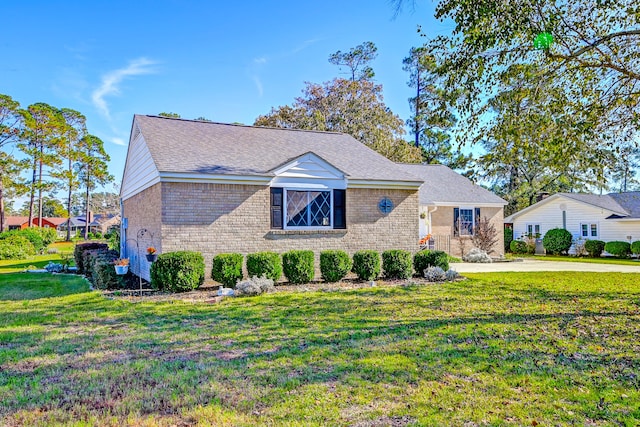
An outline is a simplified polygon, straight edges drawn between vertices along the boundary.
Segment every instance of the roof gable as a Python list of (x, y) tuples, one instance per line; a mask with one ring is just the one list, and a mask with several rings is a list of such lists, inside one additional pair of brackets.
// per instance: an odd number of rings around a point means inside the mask
[(346, 174), (320, 157), (313, 153), (307, 153), (289, 161), (273, 170), (272, 173), (276, 176), (271, 180), (271, 185), (283, 185), (290, 186), (294, 185), (301, 188), (346, 188)]
[(582, 193), (557, 193), (536, 203), (509, 216), (504, 219), (504, 223), (511, 223), (518, 217), (522, 215), (561, 198), (569, 199), (586, 205), (595, 207), (606, 210), (619, 217), (627, 217), (628, 213), (609, 195), (597, 195)]

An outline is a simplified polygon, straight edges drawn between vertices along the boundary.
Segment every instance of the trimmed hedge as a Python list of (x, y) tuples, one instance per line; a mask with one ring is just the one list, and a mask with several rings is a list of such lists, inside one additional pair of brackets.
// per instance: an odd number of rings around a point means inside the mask
[(121, 289), (125, 287), (126, 283), (125, 276), (116, 274), (114, 266), (114, 262), (118, 257), (118, 252), (111, 250), (93, 250), (91, 251), (86, 251), (85, 263), (91, 276), (91, 280), (95, 288), (100, 289)]
[(382, 253), (382, 265), (384, 276), (390, 279), (406, 279), (412, 277), (412, 261), (411, 252), (404, 250), (387, 250)]
[(509, 252), (510, 250), (510, 245), (513, 240), (513, 229), (509, 228), (504, 228), (504, 248), (505, 252)]
[(307, 250), (293, 250), (283, 254), (283, 271), (285, 276), (290, 283), (297, 284), (306, 283), (312, 281), (315, 275), (314, 264), (314, 255), (313, 251)]
[(635, 241), (631, 244), (630, 248), (632, 253), (636, 255), (640, 254), (640, 241)]
[(239, 280), (241, 280), (243, 276), (242, 269), (243, 259), (243, 255), (238, 253), (222, 253), (217, 255), (213, 258), (213, 262), (211, 274), (212, 278), (226, 286), (234, 288)]
[(16, 234), (8, 235), (0, 240), (0, 260), (9, 259), (25, 259), (35, 254), (36, 252), (32, 244), (26, 237)]
[(249, 254), (246, 257), (246, 265), (249, 277), (265, 277), (274, 281), (279, 280), (282, 275), (282, 258), (278, 253), (272, 252), (258, 252)]
[(558, 254), (566, 253), (570, 248), (572, 244), (572, 235), (568, 230), (559, 228), (555, 228), (550, 230), (544, 235), (543, 240), (543, 245), (546, 251), (553, 255)]
[(526, 242), (519, 240), (513, 240), (510, 244), (510, 249), (512, 253), (517, 254), (526, 254), (528, 251), (528, 246)]
[(449, 270), (449, 257), (444, 251), (428, 250), (423, 250), (415, 254), (413, 258), (413, 266), (416, 274), (422, 276), (425, 270), (430, 267), (440, 267), (444, 271)]
[(362, 250), (354, 253), (352, 271), (357, 275), (359, 280), (364, 280), (368, 281), (377, 279), (379, 277), (381, 269), (381, 262), (379, 253), (373, 250)]
[(604, 250), (609, 253), (619, 258), (625, 258), (629, 256), (631, 252), (631, 246), (628, 242), (624, 241), (609, 241), (611, 242), (606, 242)]
[(605, 242), (600, 240), (586, 240), (584, 246), (585, 250), (586, 250), (590, 257), (600, 257), (604, 250), (605, 246)]
[(102, 243), (98, 243), (92, 242), (88, 243), (77, 244), (74, 249), (74, 258), (78, 273), (83, 274), (85, 273), (85, 266), (83, 262), (83, 252), (89, 250), (95, 250), (100, 249), (107, 250), (109, 245)]
[(345, 251), (339, 250), (328, 250), (320, 252), (320, 267), (322, 279), (328, 282), (337, 282), (343, 279), (351, 269), (352, 266), (352, 262), (349, 256)]
[(190, 291), (199, 287), (204, 282), (205, 270), (204, 258), (201, 253), (189, 251), (177, 251), (160, 254), (155, 262), (151, 265), (151, 285), (158, 289), (174, 292), (181, 292)]

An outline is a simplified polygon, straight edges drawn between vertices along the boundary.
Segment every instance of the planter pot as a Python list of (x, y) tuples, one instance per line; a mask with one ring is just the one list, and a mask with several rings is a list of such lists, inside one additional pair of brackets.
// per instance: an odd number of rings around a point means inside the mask
[(147, 261), (152, 263), (156, 261), (158, 255), (156, 254), (146, 254), (146, 257)]
[(123, 265), (115, 265), (115, 270), (117, 275), (123, 275), (127, 274), (129, 266), (127, 265), (121, 266)]

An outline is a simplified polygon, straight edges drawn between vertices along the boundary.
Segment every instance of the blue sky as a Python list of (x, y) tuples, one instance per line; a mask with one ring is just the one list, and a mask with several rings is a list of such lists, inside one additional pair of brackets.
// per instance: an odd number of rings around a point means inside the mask
[(338, 50), (345, 51), (365, 41), (372, 41), (378, 46), (378, 57), (373, 63), (376, 81), (383, 85), (386, 104), (405, 120), (409, 115), (408, 99), (413, 92), (406, 84), (408, 76), (402, 69), (402, 60), (413, 46), (420, 46), (425, 40), (416, 33), (418, 24), (430, 36), (448, 33), (453, 27), (433, 20), (433, 2), (421, 1), (413, 12), (406, 10), (395, 18), (391, 4), (385, 0), (219, 2), (166, 0), (144, 1), (54, 1), (37, 0), (28, 2), (1, 2), (0, 13), (3, 17), (3, 36), (0, 42), (0, 93), (10, 95), (24, 107), (36, 102), (75, 109), (86, 115), (89, 131), (102, 139), (111, 158), (110, 171), (120, 183), (132, 117), (136, 114), (178, 113), (184, 118), (205, 117), (214, 121), (252, 124), (258, 115), (267, 113), (272, 107), (291, 103), (301, 92), (305, 81), (324, 82), (341, 74), (339, 68), (328, 63), (327, 57)]

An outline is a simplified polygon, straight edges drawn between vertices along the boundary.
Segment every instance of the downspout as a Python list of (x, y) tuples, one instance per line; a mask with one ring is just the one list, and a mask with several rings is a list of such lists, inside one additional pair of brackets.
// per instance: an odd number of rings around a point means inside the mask
[(432, 219), (431, 215), (432, 213), (437, 211), (438, 207), (439, 206), (435, 206), (433, 210), (429, 210), (429, 207), (427, 207), (428, 219), (429, 223), (428, 228), (428, 234), (432, 234)]

